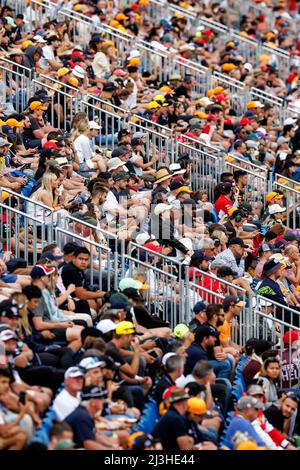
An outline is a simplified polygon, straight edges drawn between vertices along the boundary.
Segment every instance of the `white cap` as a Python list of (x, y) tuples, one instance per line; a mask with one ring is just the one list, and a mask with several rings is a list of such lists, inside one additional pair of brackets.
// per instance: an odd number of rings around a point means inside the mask
[(35, 42), (42, 43), (47, 43), (47, 42), (43, 37), (39, 35), (35, 35), (33, 38), (34, 43)]
[(168, 352), (170, 353), (166, 353), (162, 358), (162, 364), (165, 366), (168, 359), (173, 356), (176, 355), (174, 352)]
[(106, 319), (99, 321), (99, 322), (96, 326), (96, 328), (104, 334), (105, 334), (111, 331), (114, 331), (116, 327), (116, 325), (112, 320), (108, 319)]
[(290, 118), (285, 119), (283, 125), (286, 126), (295, 124), (297, 121), (297, 119), (293, 118), (290, 117)]
[(3, 342), (13, 339), (17, 340), (17, 338), (16, 334), (13, 330), (9, 329), (6, 329), (0, 332), (0, 341), (5, 341)]
[(99, 130), (103, 127), (101, 126), (94, 121), (89, 121), (89, 128), (91, 129), (95, 129)]
[(244, 68), (250, 72), (251, 72), (253, 71), (253, 67), (251, 63), (245, 63), (244, 66)]
[(261, 127), (259, 127), (256, 131), (256, 132), (260, 132), (262, 134), (267, 135), (267, 132), (265, 128)]
[(215, 101), (210, 100), (208, 97), (204, 97), (202, 98), (198, 100), (197, 99), (197, 103), (198, 103), (206, 107), (207, 106), (215, 103), (213, 102)]
[(180, 164), (176, 163), (174, 163), (169, 165), (169, 170), (174, 174), (183, 174), (187, 171), (186, 170), (181, 168)]
[(289, 139), (285, 138), (287, 137), (281, 136), (277, 139), (277, 144), (280, 145), (284, 143), (290, 142), (289, 141)]
[(83, 377), (84, 375), (83, 371), (78, 367), (74, 366), (67, 369), (64, 375), (64, 379), (71, 378)]
[(137, 58), (140, 57), (141, 54), (140, 51), (135, 49), (135, 50), (130, 51), (130, 53), (128, 57), (128, 61), (129, 60), (133, 58)]
[(286, 211), (286, 208), (281, 206), (278, 204), (273, 204), (273, 205), (269, 207), (269, 214), (272, 215), (276, 214), (277, 213), (282, 213)]
[[(111, 158), (108, 162), (108, 166), (107, 167), (108, 171), (114, 170), (125, 165), (125, 163), (117, 157), (113, 157), (115, 158)], [(124, 168), (124, 171), (128, 171), (128, 170)]]
[(201, 133), (199, 137), (199, 139), (200, 139), (206, 143), (207, 144), (211, 143), (210, 142), (210, 138), (209, 134), (205, 133)]
[(140, 245), (144, 245), (147, 241), (151, 240), (155, 240), (155, 236), (153, 235), (149, 235), (148, 233), (144, 232), (138, 234), (135, 239), (136, 243)]
[(158, 216), (159, 215), (166, 211), (170, 211), (172, 208), (172, 206), (167, 204), (161, 203), (158, 203), (154, 209), (154, 214)]
[(77, 77), (83, 79), (85, 75), (85, 71), (81, 66), (77, 65), (72, 69), (72, 74)]
[(248, 140), (245, 142), (248, 148), (251, 148), (258, 149), (259, 146), (259, 142), (257, 142), (253, 140)]
[(105, 362), (100, 360), (96, 357), (85, 357), (87, 358), (83, 358), (80, 362), (79, 365), (82, 369), (89, 370), (99, 367), (105, 367), (106, 363)]
[(255, 101), (257, 107), (260, 108), (264, 108), (264, 104), (259, 101)]

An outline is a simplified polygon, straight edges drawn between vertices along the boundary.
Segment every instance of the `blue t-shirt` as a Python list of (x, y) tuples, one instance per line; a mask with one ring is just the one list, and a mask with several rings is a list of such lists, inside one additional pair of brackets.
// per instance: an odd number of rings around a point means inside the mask
[(94, 421), (90, 416), (86, 409), (83, 406), (79, 405), (71, 414), (66, 417), (65, 422), (70, 425), (74, 434), (74, 441), (76, 445), (81, 448), (84, 446), (84, 441), (89, 440), (96, 441), (95, 432), (95, 425)]
[(228, 428), (223, 445), (227, 447), (232, 450), (234, 449), (233, 441), (231, 440), (235, 437), (236, 432), (247, 433), (250, 438), (255, 441), (256, 444), (261, 447), (265, 447), (265, 443), (264, 443), (256, 432), (250, 421), (247, 420), (240, 416), (235, 416), (232, 420)]
[(208, 354), (200, 345), (195, 342), (193, 342), (186, 351), (188, 356), (187, 356), (185, 365), (184, 374), (185, 376), (190, 374), (192, 371), (196, 363), (200, 360), (209, 360), (209, 358)]

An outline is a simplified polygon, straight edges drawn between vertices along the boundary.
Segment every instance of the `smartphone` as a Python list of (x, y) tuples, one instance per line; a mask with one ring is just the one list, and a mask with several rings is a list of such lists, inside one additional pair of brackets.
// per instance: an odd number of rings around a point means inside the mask
[(19, 397), (19, 401), (21, 404), (25, 404), (26, 398), (26, 392), (20, 392)]

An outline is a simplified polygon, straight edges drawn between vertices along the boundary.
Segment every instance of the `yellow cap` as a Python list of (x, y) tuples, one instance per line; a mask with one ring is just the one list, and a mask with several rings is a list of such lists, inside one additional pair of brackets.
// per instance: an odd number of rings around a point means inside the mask
[(228, 155), (226, 156), (225, 157), (225, 161), (231, 163), (235, 161), (235, 158), (229, 155)]
[(174, 191), (176, 195), (176, 196), (182, 192), (192, 193), (192, 192), (188, 186), (181, 186), (181, 187)]
[(47, 107), (43, 105), (40, 101), (35, 101), (31, 102), (29, 106), (30, 110), (47, 110)]
[(166, 100), (164, 95), (156, 95), (153, 99), (153, 101), (159, 102), (158, 101), (164, 102)]
[(142, 6), (146, 7), (149, 6), (149, 0), (139, 0), (139, 1), (138, 3)]
[(232, 207), (227, 211), (229, 216), (231, 217), (238, 209), (236, 207)]
[(57, 71), (57, 75), (59, 78), (71, 72), (70, 71), (67, 67), (61, 67), (63, 68), (59, 68)]
[(131, 58), (129, 61), (128, 66), (134, 66), (136, 67), (140, 65), (140, 59), (138, 58)]
[(26, 41), (23, 41), (21, 45), (21, 49), (24, 50), (30, 45), (34, 45), (34, 43), (33, 42), (29, 40), (24, 40)]
[(70, 85), (77, 88), (79, 84), (79, 82), (77, 78), (75, 77), (70, 77), (69, 82)]
[(129, 19), (129, 17), (128, 17), (122, 13), (118, 13), (115, 17), (116, 20), (119, 21), (124, 21)]
[(205, 113), (201, 111), (198, 111), (193, 114), (195, 115), (201, 119), (206, 119), (208, 118), (208, 114)]
[(270, 59), (268, 55), (261, 55), (260, 54), (259, 59), (260, 62), (265, 61)]
[(16, 119), (12, 118), (9, 119), (8, 118), (5, 124), (13, 128), (18, 127), (23, 127), (24, 125), (22, 121), (17, 121)]
[(115, 333), (118, 335), (128, 335), (133, 334), (136, 332), (135, 327), (133, 323), (128, 321), (123, 321), (116, 325)]
[(282, 199), (283, 197), (284, 196), (274, 191), (270, 192), (266, 195), (266, 201), (269, 202), (270, 202), (275, 199)]
[(170, 87), (166, 85), (167, 86), (162, 86), (159, 90), (160, 92), (170, 94), (173, 92), (173, 89)]
[(231, 63), (224, 63), (222, 66), (222, 71), (231, 71), (237, 68), (237, 66)]
[(206, 413), (207, 407), (206, 409), (206, 404), (204, 400), (196, 397), (191, 397), (193, 398), (189, 398), (187, 402), (187, 409), (188, 413), (198, 415), (202, 415)]
[(120, 26), (119, 22), (115, 20), (111, 20), (113, 21), (110, 21), (109, 25), (112, 27), (117, 28)]
[(214, 93), (214, 89), (210, 89), (212, 90), (208, 90), (207, 94), (208, 98), (209, 98), (213, 97), (215, 92)]
[(239, 451), (246, 450), (260, 450), (263, 448), (259, 448), (256, 444), (255, 442), (249, 440), (247, 441), (241, 442), (236, 448), (236, 450), (241, 450)]
[(160, 105), (155, 101), (151, 101), (148, 105), (148, 109), (156, 109), (160, 108)]
[(214, 95), (222, 94), (225, 90), (222, 86), (218, 86), (212, 91), (214, 91)]

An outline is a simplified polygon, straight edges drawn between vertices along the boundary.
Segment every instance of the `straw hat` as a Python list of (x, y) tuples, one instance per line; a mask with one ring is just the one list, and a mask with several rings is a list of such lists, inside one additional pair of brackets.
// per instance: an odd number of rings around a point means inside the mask
[(169, 173), (169, 171), (167, 169), (163, 168), (159, 170), (156, 173), (155, 177), (156, 179), (155, 183), (159, 183), (164, 181), (172, 177), (173, 175)]

